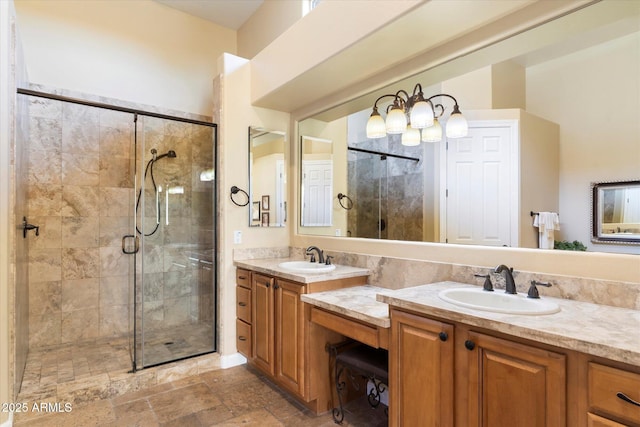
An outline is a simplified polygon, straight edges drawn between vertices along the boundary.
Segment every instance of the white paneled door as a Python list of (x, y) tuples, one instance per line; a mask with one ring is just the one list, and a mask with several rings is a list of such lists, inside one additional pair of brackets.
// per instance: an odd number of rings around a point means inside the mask
[(517, 166), (512, 164), (512, 157), (515, 145), (514, 126), (487, 126), (486, 124), (474, 126), (470, 124), (468, 137), (448, 140), (447, 159), (446, 237), (448, 243), (499, 246), (512, 246), (512, 234), (512, 195), (519, 184), (513, 178), (513, 172)]
[(332, 193), (333, 165), (331, 160), (312, 160), (310, 161), (303, 161), (303, 190), (302, 226), (332, 226)]

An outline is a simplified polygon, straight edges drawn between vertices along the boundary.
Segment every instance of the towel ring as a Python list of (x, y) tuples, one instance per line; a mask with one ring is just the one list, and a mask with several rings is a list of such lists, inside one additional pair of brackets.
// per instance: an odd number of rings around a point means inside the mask
[[(232, 186), (230, 190), (230, 198), (232, 202), (236, 205), (241, 207), (246, 206), (248, 205), (249, 201), (249, 197), (247, 193), (243, 190), (239, 188), (236, 186)], [(239, 192), (243, 193), (246, 196), (247, 200), (243, 205), (239, 203), (234, 200), (233, 196)]]
[[(347, 195), (342, 193), (338, 193), (337, 197), (342, 208), (344, 208), (346, 210), (351, 210), (353, 207), (353, 201)], [(347, 206), (344, 205), (342, 201), (345, 197), (347, 200)]]

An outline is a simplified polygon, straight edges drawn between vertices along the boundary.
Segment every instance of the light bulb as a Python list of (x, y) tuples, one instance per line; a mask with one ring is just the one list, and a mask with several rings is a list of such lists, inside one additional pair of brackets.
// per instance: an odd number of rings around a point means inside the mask
[(436, 117), (432, 126), (422, 129), (422, 141), (427, 142), (437, 142), (441, 141), (442, 137), (442, 127)]
[(394, 106), (387, 115), (386, 122), (386, 129), (387, 133), (392, 134), (400, 134), (404, 132), (407, 126), (407, 120), (406, 115), (403, 109), (399, 107)]
[(411, 110), (410, 117), (410, 121), (413, 128), (420, 129), (428, 127), (432, 125), (434, 120), (434, 113), (430, 103), (424, 100), (415, 103)]
[(416, 146), (420, 144), (420, 130), (412, 127), (411, 124), (408, 124), (405, 131), (402, 135), (401, 140), (402, 145), (409, 146)]
[(468, 135), (468, 124), (466, 120), (460, 111), (457, 104), (456, 104), (450, 117), (447, 122), (446, 127), (446, 136), (449, 138), (459, 138), (464, 137)]
[(367, 138), (380, 138), (386, 136), (386, 127), (385, 122), (382, 118), (378, 112), (375, 106), (374, 109), (367, 123), (366, 128), (366, 134)]

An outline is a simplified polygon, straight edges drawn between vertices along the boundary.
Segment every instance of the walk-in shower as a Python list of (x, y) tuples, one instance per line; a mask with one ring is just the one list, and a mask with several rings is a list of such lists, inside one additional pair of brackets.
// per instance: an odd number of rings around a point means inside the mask
[[(29, 235), (29, 351), (59, 349), (80, 354), (89, 347), (108, 369), (121, 369), (127, 365), (131, 371), (216, 351), (216, 255), (217, 227), (215, 219), (217, 184), (212, 173), (216, 166), (217, 126), (208, 122), (29, 90), (18, 89), (19, 96), (28, 98), (28, 117), (19, 118), (29, 123), (27, 218), (40, 226), (40, 236)], [(132, 360), (124, 360), (127, 352)]]

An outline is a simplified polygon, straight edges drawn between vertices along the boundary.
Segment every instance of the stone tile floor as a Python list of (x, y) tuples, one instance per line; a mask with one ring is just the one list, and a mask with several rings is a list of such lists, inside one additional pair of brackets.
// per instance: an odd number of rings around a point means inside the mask
[[(14, 426), (72, 427), (175, 426), (185, 427), (198, 426), (302, 426), (327, 427), (335, 425), (329, 412), (318, 416), (313, 414), (252, 368), (244, 365), (228, 369), (207, 372), (113, 397), (80, 404), (73, 404), (69, 412), (51, 413), (30, 411), (16, 414)], [(343, 426), (387, 426), (387, 419), (382, 405), (376, 409), (369, 408), (365, 397), (349, 403), (345, 408), (346, 412)]]
[[(131, 388), (140, 387), (157, 382), (151, 370), (138, 371), (138, 375), (132, 377), (126, 373), (132, 369), (130, 349), (131, 340), (127, 337), (114, 337), (97, 339), (80, 343), (71, 343), (30, 350), (28, 356), (19, 397), (19, 401), (69, 401), (73, 403), (80, 403), (97, 398), (107, 398), (122, 394)], [(153, 331), (145, 334), (144, 359), (147, 365), (178, 359), (212, 350), (211, 325), (192, 324), (194, 325), (177, 326), (169, 330)]]

